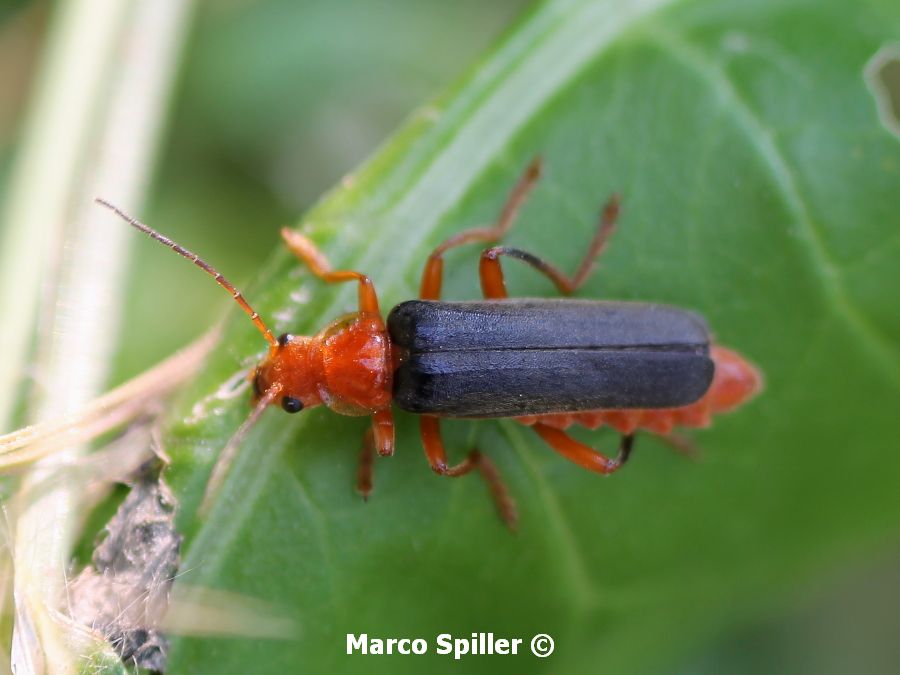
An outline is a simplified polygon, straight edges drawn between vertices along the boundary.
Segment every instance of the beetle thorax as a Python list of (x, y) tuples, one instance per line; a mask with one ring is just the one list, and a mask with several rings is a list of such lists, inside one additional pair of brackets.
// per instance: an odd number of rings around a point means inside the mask
[(318, 393), (322, 401), (336, 412), (347, 415), (366, 415), (389, 406), (391, 402), (392, 372), (390, 354), (390, 341), (381, 316), (359, 312), (347, 315), (336, 320), (317, 335), (314, 341), (315, 360), (318, 380)]

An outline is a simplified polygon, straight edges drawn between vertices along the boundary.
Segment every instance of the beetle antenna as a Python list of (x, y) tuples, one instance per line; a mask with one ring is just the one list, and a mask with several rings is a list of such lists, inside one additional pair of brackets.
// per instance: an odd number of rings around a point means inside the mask
[(95, 198), (95, 202), (110, 210), (138, 230), (146, 234), (196, 265), (212, 276), (217, 283), (231, 294), (233, 298), (248, 316), (270, 345), (274, 346), (278, 344), (272, 333), (257, 313), (244, 298), (242, 294), (220, 273), (196, 254), (184, 248), (172, 240), (132, 217), (116, 206), (102, 198)]
[(212, 469), (198, 512), (201, 517), (208, 515), (215, 496), (227, 476), (230, 467), (243, 440), (257, 422), (264, 411), (281, 393), (282, 387), (276, 384), (264, 392), (249, 415), (225, 445)]

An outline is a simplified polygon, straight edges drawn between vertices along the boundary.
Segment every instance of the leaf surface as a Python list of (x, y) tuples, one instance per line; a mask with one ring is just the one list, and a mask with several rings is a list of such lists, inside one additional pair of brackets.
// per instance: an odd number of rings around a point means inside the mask
[[(520, 533), (504, 531), (480, 480), (438, 478), (427, 468), (413, 415), (398, 414), (397, 455), (376, 463), (375, 492), (366, 504), (353, 491), (357, 453), (367, 421), (316, 409), (293, 416), (270, 410), (244, 443), (207, 521), (194, 516), (214, 457), (248, 412), (247, 395), (221, 400), (213, 396), (222, 382), (263, 355), (263, 341), (236, 311), (217, 354), (174, 416), (167, 440), (187, 544), (183, 580), (260, 598), (299, 623), (296, 641), (175, 638), (170, 672), (342, 672), (446, 672), (453, 657), (435, 655), (435, 635), (480, 632), (526, 639), (520, 657), (467, 657), (467, 668), (481, 672), (638, 672), (663, 666), (726, 623), (777, 600), (786, 589), (898, 533), (900, 455), (893, 432), (900, 379), (898, 288), (900, 144), (881, 124), (862, 74), (867, 61), (900, 27), (900, 6), (889, 2), (801, 2), (561, 0), (538, 5), (465, 79), (434, 104), (422, 108), (369, 163), (323, 199), (301, 222), (338, 268), (359, 269), (374, 278), (384, 308), (415, 295), (422, 265), (430, 249), (453, 232), (492, 221), (528, 160), (541, 154), (547, 171), (506, 242), (573, 270), (591, 237), (600, 206), (611, 192), (621, 192), (624, 208), (619, 228), (597, 272), (579, 293), (581, 297), (662, 301), (701, 312), (721, 342), (746, 354), (766, 373), (767, 389), (754, 403), (695, 434), (703, 459), (691, 463), (646, 434), (626, 470), (605, 479), (579, 469), (547, 449), (531, 431), (510, 421), (447, 422), (444, 439), (456, 458), (474, 443), (495, 460), (520, 505)], [(355, 288), (325, 287), (279, 250), (249, 299), (277, 332), (312, 333), (355, 304)], [(346, 633), (427, 639), (429, 657), (346, 657)], [(476, 246), (446, 256), (445, 298), (478, 298)], [(529, 270), (508, 264), (509, 288), (517, 296), (553, 296), (551, 285)], [(555, 655), (540, 661), (527, 652), (529, 638), (539, 631), (555, 637)], [(613, 433), (578, 433), (610, 454), (618, 443)]]

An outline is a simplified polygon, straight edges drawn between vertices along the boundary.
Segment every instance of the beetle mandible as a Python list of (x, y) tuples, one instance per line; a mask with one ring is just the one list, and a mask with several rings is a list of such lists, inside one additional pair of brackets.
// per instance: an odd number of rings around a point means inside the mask
[[(503, 256), (520, 260), (550, 279), (563, 295), (571, 295), (586, 281), (615, 227), (620, 205), (615, 194), (603, 208), (597, 230), (578, 269), (572, 277), (535, 255), (512, 247), (492, 246), (481, 253), (479, 272), (484, 301), (441, 302), (444, 252), (474, 242), (497, 242), (509, 231), (520, 208), (540, 177), (543, 163), (533, 160), (513, 189), (493, 226), (464, 230), (441, 243), (426, 260), (418, 299), (401, 303), (383, 320), (373, 281), (360, 271), (333, 270), (325, 257), (305, 235), (285, 227), (280, 231), (287, 248), (319, 278), (328, 283), (358, 283), (358, 311), (338, 318), (314, 336), (284, 334), (277, 338), (231, 283), (201, 258), (104, 200), (96, 200), (134, 226), (206, 271), (234, 298), (269, 343), (268, 354), (251, 374), (255, 405), (252, 413), (224, 448), (208, 482), (204, 504), (214, 494), (241, 439), (269, 405), (277, 404), (291, 414), (323, 404), (339, 414), (371, 417), (360, 458), (356, 489), (366, 498), (371, 492), (373, 455), (391, 456), (395, 450), (392, 405), (420, 415), (420, 432), (427, 459), (435, 473), (456, 478), (477, 469), (486, 480), (503, 521), (514, 530), (517, 518), (516, 508), (494, 464), (476, 448), (457, 464), (449, 463), (439, 428), (441, 418), (514, 418), (533, 429), (553, 450), (581, 467), (602, 475), (617, 471), (629, 458), (637, 429), (665, 436), (676, 426), (705, 427), (714, 415), (734, 409), (759, 392), (763, 380), (758, 370), (738, 353), (712, 343), (705, 321), (693, 312), (655, 303), (555, 299), (509, 299), (500, 262)], [(613, 459), (572, 438), (565, 430), (573, 424), (594, 429), (605, 424), (622, 434), (617, 454)]]

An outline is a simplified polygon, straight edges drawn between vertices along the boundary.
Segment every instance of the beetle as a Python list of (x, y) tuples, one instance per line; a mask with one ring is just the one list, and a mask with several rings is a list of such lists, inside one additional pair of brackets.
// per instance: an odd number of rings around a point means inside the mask
[[(654, 303), (558, 299), (509, 299), (500, 259), (519, 259), (550, 279), (563, 295), (571, 295), (585, 282), (615, 228), (620, 204), (615, 194), (603, 208), (595, 234), (578, 269), (571, 277), (532, 253), (505, 246), (491, 246), (481, 253), (479, 272), (484, 301), (442, 302), (443, 256), (448, 250), (475, 242), (497, 242), (509, 231), (522, 205), (542, 174), (540, 158), (533, 160), (513, 188), (493, 226), (464, 230), (437, 246), (426, 261), (418, 299), (398, 304), (384, 321), (374, 284), (365, 273), (332, 269), (324, 255), (301, 233), (284, 227), (280, 232), (287, 248), (319, 278), (328, 283), (358, 283), (358, 311), (337, 318), (314, 336), (274, 335), (233, 285), (201, 258), (102, 199), (96, 200), (132, 225), (196, 264), (231, 294), (269, 343), (268, 353), (251, 374), (254, 410), (220, 455), (207, 487), (205, 504), (221, 482), (237, 444), (269, 405), (278, 405), (290, 414), (321, 405), (343, 415), (372, 417), (360, 457), (356, 488), (366, 499), (372, 488), (372, 458), (394, 454), (393, 405), (420, 416), (420, 433), (427, 460), (435, 473), (454, 478), (478, 470), (486, 480), (503, 521), (514, 530), (517, 518), (515, 506), (494, 464), (476, 448), (455, 465), (449, 462), (439, 429), (441, 418), (514, 418), (533, 429), (554, 451), (583, 468), (604, 475), (618, 470), (629, 458), (638, 429), (666, 436), (676, 426), (705, 427), (714, 415), (734, 409), (760, 391), (763, 379), (757, 368), (737, 353), (713, 343), (705, 320), (691, 311)], [(572, 438), (565, 430), (574, 424), (594, 429), (605, 424), (622, 434), (617, 455), (611, 458)]]

